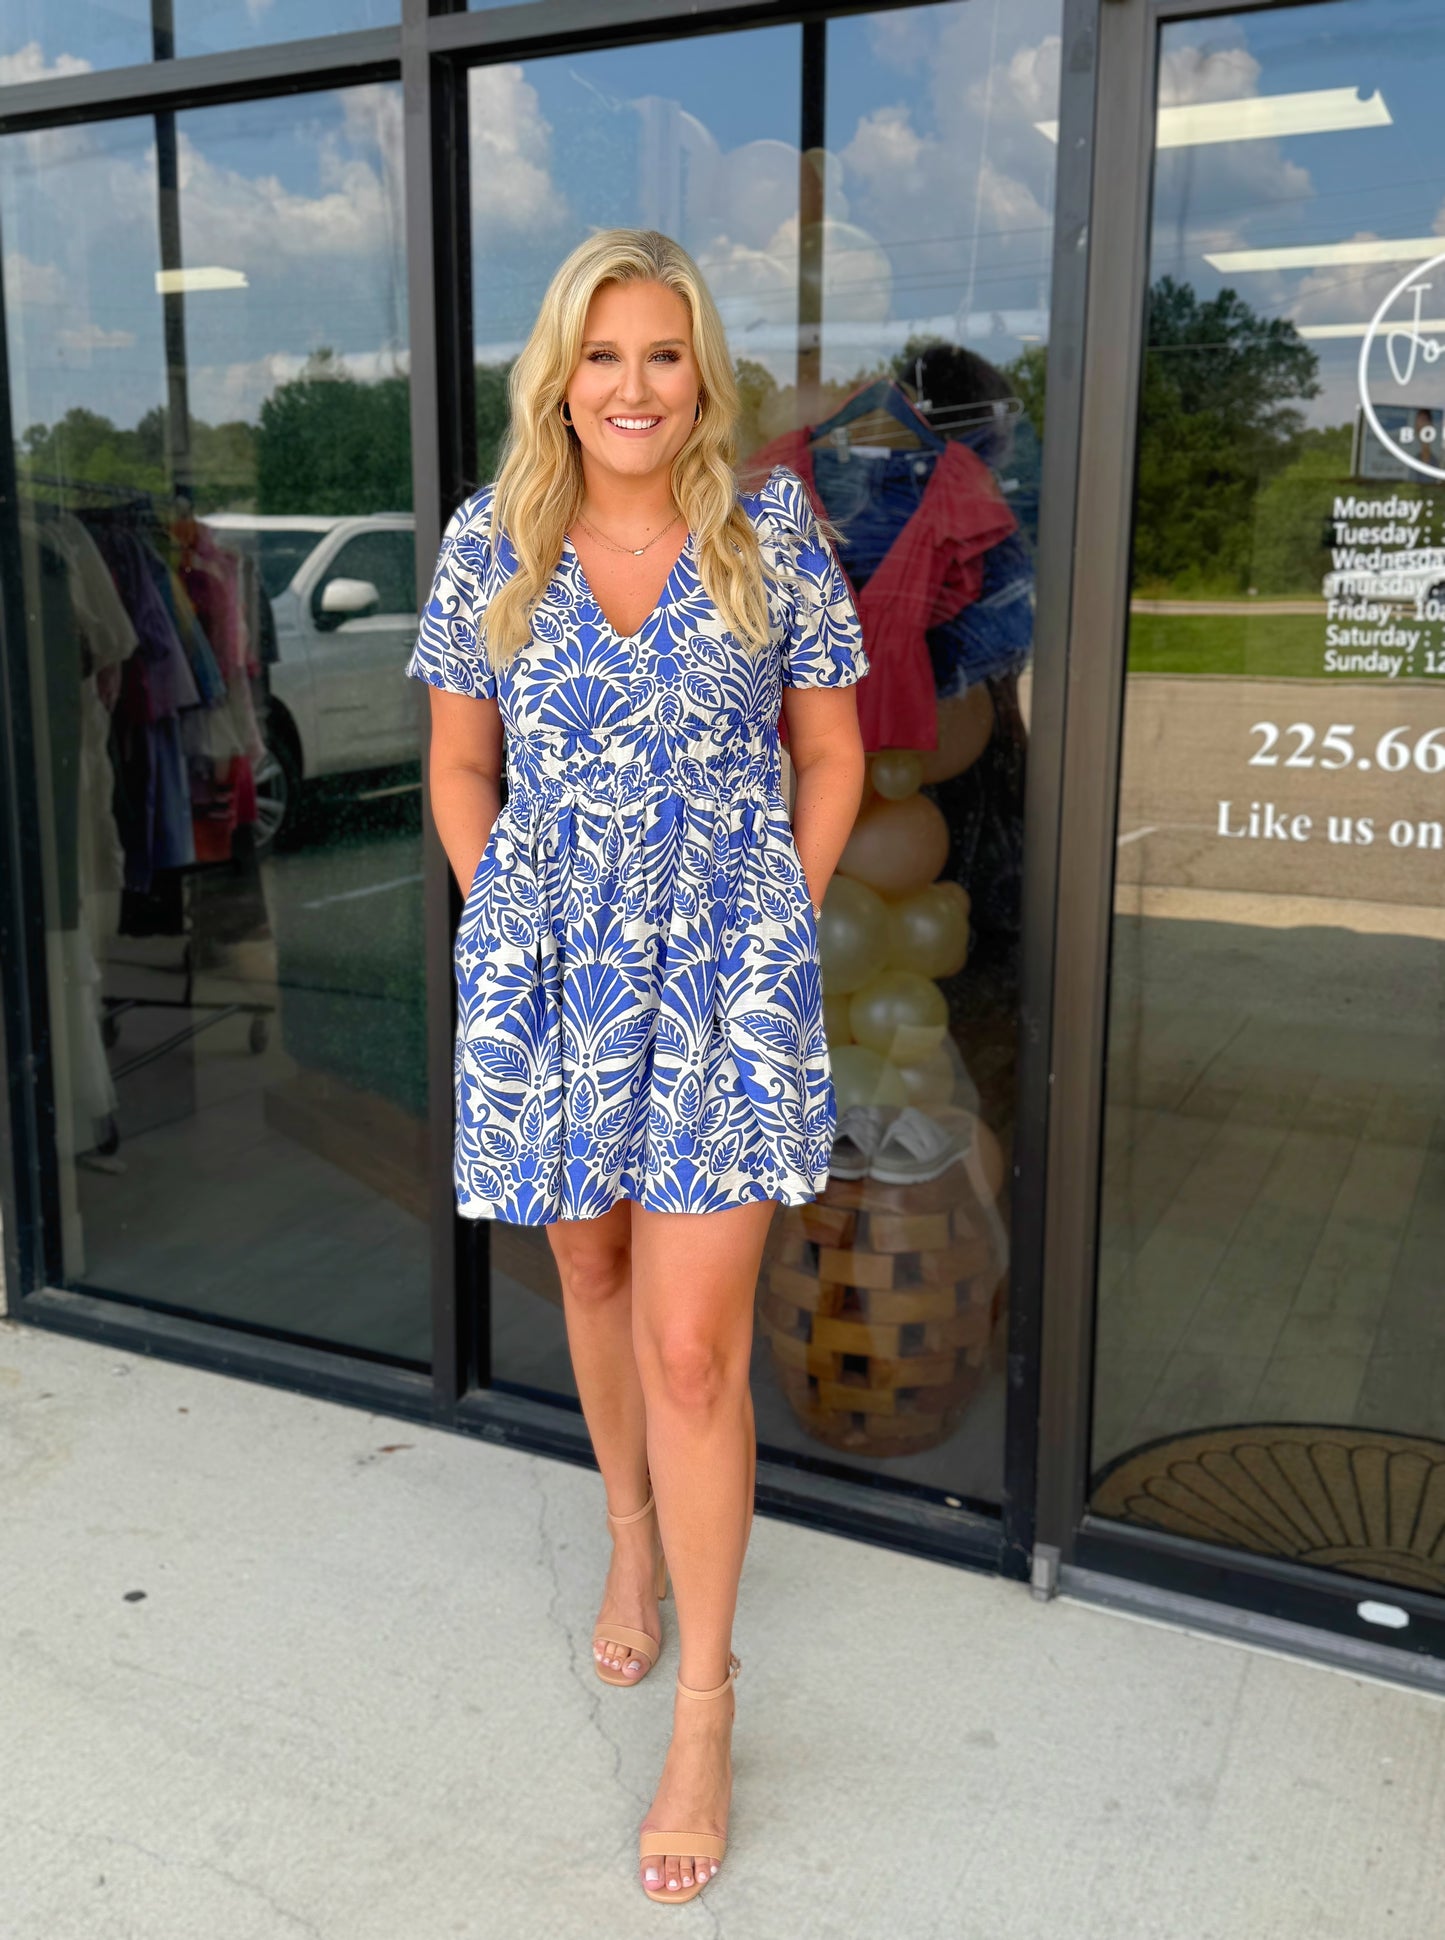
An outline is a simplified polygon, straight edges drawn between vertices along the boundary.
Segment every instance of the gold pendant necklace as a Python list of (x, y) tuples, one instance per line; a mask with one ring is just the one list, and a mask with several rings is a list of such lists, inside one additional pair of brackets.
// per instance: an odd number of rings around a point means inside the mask
[(674, 527), (682, 515), (679, 513), (651, 539), (639, 548), (629, 548), (618, 544), (602, 533), (578, 511), (577, 519), (589, 532), (612, 550), (639, 558), (667, 532)]

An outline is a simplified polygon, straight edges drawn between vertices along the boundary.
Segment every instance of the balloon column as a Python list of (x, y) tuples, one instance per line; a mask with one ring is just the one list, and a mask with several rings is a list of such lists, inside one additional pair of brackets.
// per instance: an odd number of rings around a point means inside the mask
[(953, 1159), (907, 1182), (835, 1172), (823, 1196), (783, 1215), (759, 1311), (778, 1382), (807, 1433), (837, 1449), (876, 1455), (910, 1455), (951, 1436), (984, 1376), (1004, 1296), (1009, 1247), (999, 1208), (1006, 1168), (999, 1141), (976, 1114), (977, 1096), (951, 1033), (948, 1003), (938, 983), (966, 966), (970, 929), (970, 899), (959, 883), (939, 880), (950, 850), (949, 824), (922, 786), (960, 774), (980, 757), (994, 728), (989, 688), (981, 684), (939, 704), (937, 750), (884, 749), (871, 757), (860, 814), (826, 894), (818, 927), (826, 1028), (839, 1117), (852, 1106), (912, 1107), (932, 1120)]
[(949, 853), (949, 830), (941, 811), (920, 788), (964, 772), (982, 753), (993, 727), (993, 709), (986, 685), (938, 703), (938, 748), (930, 751), (886, 749), (871, 757), (863, 805), (825, 897), (819, 931), (827, 1033), (839, 1114), (854, 1103), (946, 1105), (953, 1100), (956, 1059), (949, 1056), (948, 1005), (936, 980), (957, 974), (967, 961), (970, 898), (959, 884), (937, 880)]

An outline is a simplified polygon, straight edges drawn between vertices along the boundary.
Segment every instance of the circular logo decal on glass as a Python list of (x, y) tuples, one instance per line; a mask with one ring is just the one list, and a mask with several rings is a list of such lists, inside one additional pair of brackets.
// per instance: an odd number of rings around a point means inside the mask
[[(1367, 423), (1385, 450), (1409, 468), (1438, 481), (1445, 470), (1445, 416), (1440, 405), (1445, 393), (1445, 369), (1435, 369), (1445, 349), (1445, 257), (1444, 253), (1408, 271), (1384, 299), (1365, 333), (1359, 361), (1359, 392)], [(1434, 396), (1429, 403), (1418, 399), (1423, 381)], [(1430, 315), (1431, 292), (1435, 290), (1434, 314)]]

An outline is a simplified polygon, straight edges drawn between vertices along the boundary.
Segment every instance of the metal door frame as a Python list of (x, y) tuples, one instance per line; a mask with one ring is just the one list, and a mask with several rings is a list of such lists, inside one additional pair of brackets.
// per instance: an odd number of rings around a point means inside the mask
[[(1381, 1585), (1377, 1594), (1410, 1615), (1409, 1646), (1386, 1646), (1357, 1608), (1375, 1587), (1366, 1581), (1093, 1517), (1087, 1510), (1108, 998), (1139, 399), (1146, 329), (1154, 150), (1153, 117), (1161, 29), (1171, 22), (1281, 10), (1279, 4), (1240, 5), (1237, 0), (1105, 0), (1100, 16), (1098, 126), (1093, 162), (1093, 228), (1086, 311), (1079, 474), (1090, 482), (1077, 504), (1052, 1003), (1052, 1097), (1048, 1129), (1035, 1582), (1042, 1594), (1053, 1589), (1434, 1688), (1445, 1689), (1445, 1600)], [(1283, 0), (1289, 6), (1341, 4), (1341, 0)]]

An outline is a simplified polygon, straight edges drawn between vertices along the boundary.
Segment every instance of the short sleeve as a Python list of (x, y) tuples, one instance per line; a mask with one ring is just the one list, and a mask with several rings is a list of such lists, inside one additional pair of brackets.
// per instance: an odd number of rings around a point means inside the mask
[(786, 588), (784, 633), (781, 646), (783, 686), (792, 688), (846, 686), (860, 681), (871, 669), (863, 643), (862, 628), (849, 586), (830, 543), (822, 531), (802, 480), (787, 467), (777, 467), (762, 490), (762, 505), (780, 539), (789, 583)]
[(444, 532), (428, 597), (406, 673), (437, 688), (470, 697), (496, 698), (498, 684), (478, 635), (486, 603), (492, 551), (488, 528), (491, 493), (487, 490), (474, 495), (457, 508)]

